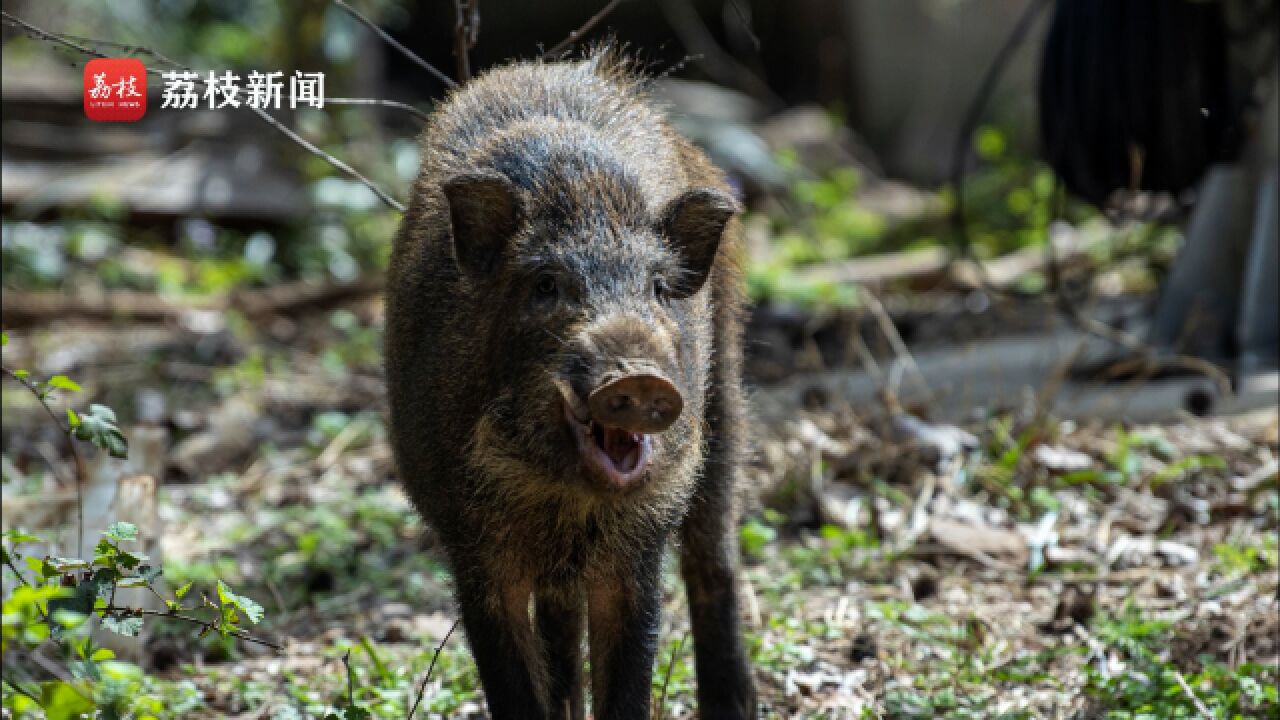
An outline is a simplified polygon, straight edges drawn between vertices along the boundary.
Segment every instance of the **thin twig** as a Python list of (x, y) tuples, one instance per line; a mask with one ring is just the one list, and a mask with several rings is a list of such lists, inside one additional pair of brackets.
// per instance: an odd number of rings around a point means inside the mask
[(348, 690), (348, 708), (355, 708), (354, 699), (354, 679), (350, 663), (350, 656), (351, 652), (348, 647), (342, 659), (346, 671)]
[(736, 15), (740, 22), (743, 29), (752, 43), (754, 49), (757, 53), (760, 52), (762, 45), (760, 39), (753, 30), (751, 22), (736, 0), (728, 0), (729, 5)]
[[(104, 618), (107, 614), (120, 615), (149, 616), (179, 620), (217, 632), (217, 622), (202, 620), (198, 618), (173, 612), (163, 612), (138, 608), (121, 608), (107, 607), (96, 611), (103, 613)], [(242, 640), (262, 645), (283, 652), (285, 647), (274, 642), (253, 636), (246, 632), (239, 630), (231, 630), (227, 634)]]
[(756, 98), (777, 107), (782, 102), (762, 79), (720, 46), (698, 14), (694, 5), (683, 0), (660, 0), (659, 5), (664, 15), (685, 49), (698, 58), (698, 64), (715, 79), (750, 94)]
[(12, 553), (6, 552), (4, 555), (4, 559), (5, 563), (13, 573), (21, 585), (25, 586), (29, 586), (31, 585), (14, 564), (12, 560)]
[[(17, 381), (35, 396), (55, 425), (66, 437), (73, 459), (75, 470), (75, 481), (77, 508), (77, 555), (83, 552), (84, 517), (83, 508), (83, 486), (86, 482), (85, 473), (85, 465), (78, 451), (72, 429), (68, 425), (64, 425), (61, 419), (54, 413), (45, 396), (30, 381), (7, 368), (0, 367), (0, 371)], [(51, 469), (56, 473), (56, 468), (51, 465)]]
[[(964, 173), (970, 142), (990, 98), (1010, 59), (1024, 41), (1041, 11), (1053, 4), (1050, 0), (1029, 0), (1020, 18), (984, 74), (979, 88), (964, 117), (954, 144), (951, 162), (951, 178), (954, 197), (951, 220), (962, 258), (975, 259), (968, 236), (964, 211)], [(977, 263), (980, 273), (983, 269), (981, 264)]]
[[(4, 557), (5, 563), (13, 573), (21, 585), (31, 588), (31, 584), (19, 570), (13, 562), (14, 552), (5, 552)], [(49, 617), (46, 611), (37, 604), (36, 609), (40, 616), (47, 621)]]
[(3, 682), (15, 691), (37, 703), (38, 706), (41, 700), (29, 691), (23, 688), (13, 681), (7, 678), (3, 678)]
[(589, 18), (578, 28), (570, 32), (567, 37), (545, 52), (541, 56), (543, 60), (557, 59), (566, 53), (588, 33), (626, 0), (612, 0)]
[(353, 8), (343, 0), (332, 0), (336, 5), (351, 15), (370, 29), (389, 45), (437, 79), (447, 87), (451, 88), (456, 87), (457, 83), (411, 50), (392, 37), (371, 20)]
[(344, 105), (381, 106), (406, 111), (424, 122), (428, 121), (430, 117), (427, 113), (409, 104), (391, 100), (368, 98), (325, 98), (325, 104)]
[[(344, 162), (320, 149), (274, 118), (264, 110), (246, 104), (245, 106), (262, 120), (310, 153), (324, 160), (335, 168), (364, 185), (387, 205), (402, 213), (406, 207), (373, 182)], [(22, 29), (40, 39), (56, 43), (93, 57), (106, 58), (106, 54), (86, 47), (55, 33), (51, 33), (13, 16), (1, 10), (0, 15), (11, 25)], [(188, 72), (194, 72), (191, 68), (174, 62), (174, 66)], [(160, 70), (148, 68), (147, 72), (154, 75), (164, 76)], [(207, 80), (197, 73), (197, 81), (207, 84)]]
[(368, 188), (387, 205), (402, 213), (406, 210), (405, 205), (393, 198), (385, 191), (363, 175), (339, 159), (327, 153), (308, 141), (261, 109), (254, 107), (248, 108), (270, 125), (312, 154), (323, 159), (338, 170), (348, 175)]
[(685, 632), (681, 636), (677, 644), (673, 649), (669, 663), (666, 670), (660, 696), (659, 702), (656, 708), (657, 716), (657, 720), (665, 720), (666, 714), (666, 704), (668, 693), (668, 689), (672, 674), (673, 669), (678, 659), (689, 633)]
[(114, 48), (130, 54), (139, 54), (148, 55), (164, 63), (180, 69), (180, 64), (158, 51), (130, 43), (101, 40), (65, 33), (58, 33), (61, 37), (98, 46)]
[(861, 316), (858, 321), (852, 328), (850, 334), (850, 344), (865, 369), (872, 377), (875, 382), (882, 387), (887, 387), (884, 373), (882, 371), (862, 336), (861, 329)]
[(461, 618), (457, 618), (453, 623), (435, 650), (426, 674), (420, 686), (416, 697), (411, 707), (407, 716), (407, 720), (412, 720), (415, 713), (425, 694), (426, 689), (440, 654), (456, 628), (460, 622)]
[(926, 395), (933, 395), (925, 377), (914, 359), (889, 315), (875, 294), (865, 290), (862, 295), (865, 299), (884, 336), (889, 343), (899, 361), (908, 369)]

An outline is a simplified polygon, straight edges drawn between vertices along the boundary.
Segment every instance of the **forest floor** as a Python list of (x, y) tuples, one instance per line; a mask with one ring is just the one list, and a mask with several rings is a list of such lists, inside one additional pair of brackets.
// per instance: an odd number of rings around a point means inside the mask
[[(757, 395), (746, 515), (741, 531), (743, 612), (763, 716), (793, 718), (1275, 718), (1280, 638), (1278, 575), (1277, 411), (1148, 424), (1064, 421), (1034, 406), (991, 414), (958, 427), (927, 422), (893, 404), (855, 408), (829, 394), (798, 393), (794, 399)], [(448, 577), (432, 539), (396, 484), (381, 413), (376, 317), (341, 310), (323, 321), (273, 329), (286, 340), (261, 341), (234, 327), (192, 339), (172, 327), (103, 332), (61, 327), (9, 342), (4, 360), (49, 374), (73, 370), (85, 397), (112, 404), (125, 416), (152, 422), (129, 428), (131, 459), (94, 463), (95, 476), (110, 492), (86, 506), (87, 523), (124, 518), (137, 524), (169, 590), (191, 583), (209, 594), (219, 578), (265, 607), (265, 619), (245, 629), (283, 650), (211, 635), (195, 641), (190, 626), (152, 621), (142, 641), (116, 640), (118, 652), (148, 668), (175, 717), (297, 718), (326, 716), (404, 718), (432, 664), (418, 717), (482, 717), (484, 705), (461, 631), (436, 650), (454, 623)], [(664, 623), (653, 681), (655, 718), (693, 718), (695, 681), (684, 594), (672, 561), (667, 563)], [(9, 510), (56, 487), (41, 458), (48, 453), (36, 406), (6, 388), (6, 528), (16, 522)], [(163, 479), (138, 502), (105, 501), (137, 473)]]

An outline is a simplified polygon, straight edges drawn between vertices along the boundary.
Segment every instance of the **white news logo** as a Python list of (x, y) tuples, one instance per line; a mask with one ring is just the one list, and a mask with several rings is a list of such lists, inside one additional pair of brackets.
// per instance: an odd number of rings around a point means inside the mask
[[(282, 107), (285, 82), (283, 72), (260, 73), (256, 71), (248, 73), (244, 87), (240, 85), (241, 77), (229, 71), (221, 75), (211, 70), (203, 83), (197, 73), (189, 71), (163, 73), (164, 84), (161, 108), (192, 109), (199, 108), (202, 104), (211, 109), (245, 106), (260, 109), (278, 109)], [(324, 72), (307, 73), (296, 71), (288, 79), (288, 107), (292, 109), (300, 106), (318, 108), (324, 107)], [(204, 86), (197, 90), (198, 81)]]

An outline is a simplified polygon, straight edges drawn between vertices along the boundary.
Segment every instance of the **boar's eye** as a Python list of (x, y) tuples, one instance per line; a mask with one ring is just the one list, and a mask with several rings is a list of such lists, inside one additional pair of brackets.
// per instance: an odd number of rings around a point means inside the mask
[(539, 297), (544, 298), (554, 298), (558, 292), (556, 278), (550, 274), (543, 274), (538, 277), (535, 285), (535, 289)]
[(653, 291), (654, 297), (658, 300), (664, 300), (668, 297), (669, 289), (666, 279), (662, 277), (655, 277), (653, 281)]

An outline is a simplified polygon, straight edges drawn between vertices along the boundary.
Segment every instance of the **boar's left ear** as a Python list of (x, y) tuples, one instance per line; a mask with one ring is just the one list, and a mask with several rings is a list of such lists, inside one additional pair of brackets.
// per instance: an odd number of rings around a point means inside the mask
[(672, 296), (685, 299), (698, 292), (708, 278), (727, 223), (739, 209), (737, 202), (725, 192), (709, 187), (687, 190), (669, 202), (662, 213), (661, 231), (670, 244), (681, 256), (683, 273), (672, 288)]
[(521, 203), (515, 188), (508, 179), (499, 173), (482, 171), (453, 176), (442, 183), (441, 189), (446, 198), (449, 209), (455, 258), (461, 270), (471, 276), (480, 276), (490, 271), (496, 264), (506, 244), (517, 229), (522, 218)]

